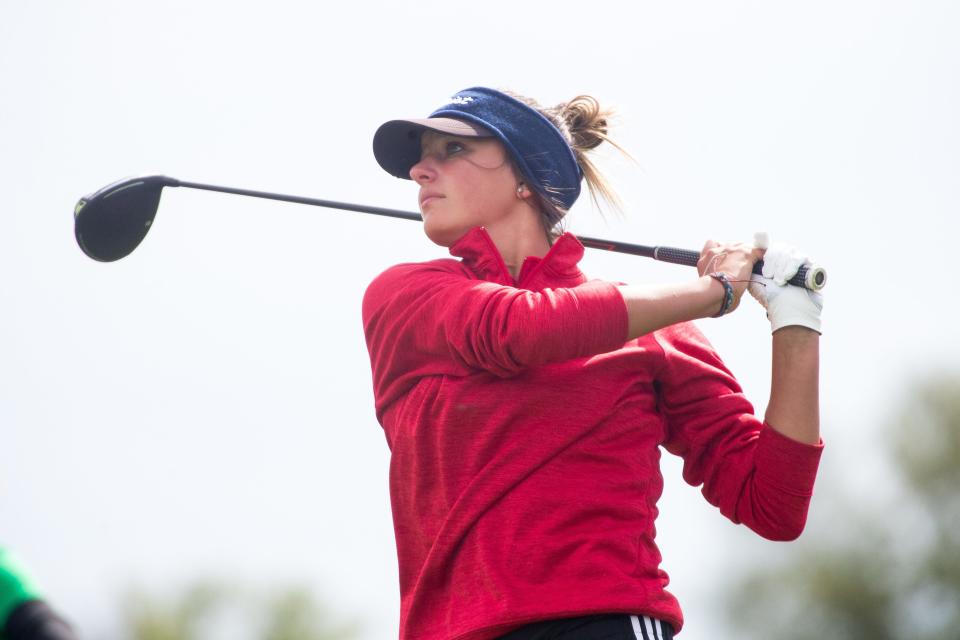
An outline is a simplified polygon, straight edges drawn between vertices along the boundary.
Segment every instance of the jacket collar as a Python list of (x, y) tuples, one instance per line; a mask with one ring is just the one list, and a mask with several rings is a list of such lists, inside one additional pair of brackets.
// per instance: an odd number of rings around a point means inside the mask
[(584, 253), (584, 247), (572, 233), (565, 233), (558, 238), (544, 257), (529, 256), (524, 261), (517, 281), (513, 279), (498, 249), (484, 227), (475, 227), (448, 249), (451, 255), (461, 258), (463, 262), (478, 278), (496, 283), (535, 291), (550, 287), (571, 287), (585, 282), (586, 278), (577, 265)]

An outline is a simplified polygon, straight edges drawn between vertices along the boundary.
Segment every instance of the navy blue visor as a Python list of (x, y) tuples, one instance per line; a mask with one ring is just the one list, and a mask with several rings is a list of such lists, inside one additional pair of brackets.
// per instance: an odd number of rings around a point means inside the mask
[(375, 134), (373, 142), (374, 155), (383, 169), (396, 177), (410, 179), (409, 171), (421, 158), (420, 140), (424, 131), (429, 130), (461, 137), (495, 137), (502, 143), (520, 170), (525, 180), (543, 196), (568, 210), (579, 197), (582, 171), (571, 148), (559, 130), (537, 110), (506, 94), (489, 88), (476, 87), (461, 91), (425, 119), (393, 120), (382, 124)]

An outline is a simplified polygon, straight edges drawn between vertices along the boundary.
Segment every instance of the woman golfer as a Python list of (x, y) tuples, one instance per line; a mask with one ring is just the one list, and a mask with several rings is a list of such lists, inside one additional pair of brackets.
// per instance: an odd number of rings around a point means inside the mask
[(577, 267), (584, 248), (571, 233), (558, 233), (557, 224), (579, 196), (583, 178), (594, 193), (610, 192), (587, 153), (606, 139), (606, 121), (595, 100), (582, 96), (552, 109), (484, 87), (461, 91), (426, 119), (387, 121), (373, 138), (376, 158), (387, 173), (416, 182), (426, 235), (454, 258), (396, 265), (372, 281), (363, 300), (363, 322), (372, 365), (376, 412), (391, 450), (390, 487), (399, 563), (402, 639), (670, 639), (682, 626), (681, 606), (669, 591), (655, 539), (656, 504), (662, 489), (659, 446), (684, 459), (684, 477), (727, 517), (774, 541), (794, 539), (803, 529), (821, 450), (818, 421), (819, 297), (797, 287), (781, 286), (801, 264), (790, 251), (768, 251), (765, 278), (755, 284), (773, 326), (771, 398), (764, 419), (757, 418), (737, 382), (691, 320), (729, 314), (737, 308), (762, 250), (751, 245), (706, 243), (699, 265), (700, 278), (669, 286), (637, 286), (590, 280)]

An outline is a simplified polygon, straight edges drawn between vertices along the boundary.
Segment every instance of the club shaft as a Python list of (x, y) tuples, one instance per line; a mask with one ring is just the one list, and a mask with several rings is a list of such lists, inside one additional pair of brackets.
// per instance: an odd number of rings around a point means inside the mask
[(337, 209), (352, 211), (416, 221), (422, 221), (421, 215), (417, 213), (393, 209), (339, 202), (299, 196), (281, 194), (188, 182), (178, 181), (177, 185), (170, 185), (253, 197)]
[[(421, 214), (413, 212), (305, 197), (175, 180), (175, 183), (168, 185), (281, 201), (371, 214), (415, 221), (422, 221)], [(585, 247), (651, 258), (660, 261), (696, 267), (701, 254), (696, 251), (671, 247), (641, 245), (577, 235), (578, 238)], [(793, 285), (819, 291), (826, 283), (826, 273), (822, 267), (814, 266), (810, 267), (802, 266), (788, 282)], [(762, 275), (762, 260), (754, 264), (753, 273)]]
[[(659, 261), (688, 266), (697, 266), (701, 253), (692, 250), (662, 246), (645, 246), (592, 238), (584, 236), (577, 236), (583, 245), (587, 247), (652, 258)], [(812, 290), (820, 290), (825, 284), (826, 276), (825, 271), (822, 267), (814, 266), (801, 266), (793, 277), (787, 282), (792, 285), (808, 288)], [(752, 270), (755, 275), (762, 275), (763, 261), (759, 260), (754, 266)]]

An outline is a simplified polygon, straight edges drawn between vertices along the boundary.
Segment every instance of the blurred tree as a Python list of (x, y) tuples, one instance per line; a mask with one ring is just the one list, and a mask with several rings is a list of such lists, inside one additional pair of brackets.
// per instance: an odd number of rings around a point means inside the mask
[(749, 574), (731, 591), (728, 610), (734, 627), (746, 636), (768, 640), (851, 639), (960, 640), (960, 377), (945, 376), (918, 384), (887, 431), (888, 452), (899, 486), (888, 502), (871, 511), (853, 499), (839, 505), (837, 517), (847, 522), (828, 531), (809, 531), (785, 563)]
[(263, 640), (346, 640), (357, 637), (358, 629), (356, 623), (334, 625), (329, 622), (331, 616), (314, 603), (307, 591), (294, 589), (281, 594), (273, 600), (270, 607)]
[(128, 596), (125, 608), (127, 625), (132, 640), (200, 640), (199, 636), (203, 622), (226, 598), (226, 588), (213, 583), (201, 583), (191, 587), (172, 604), (164, 604), (142, 592), (135, 592)]
[(125, 613), (128, 640), (209, 640), (213, 637), (235, 640), (352, 640), (358, 637), (358, 624), (335, 622), (332, 614), (316, 603), (306, 589), (290, 589), (263, 597), (253, 596), (218, 582), (201, 582), (189, 588), (170, 602), (165, 603), (140, 591), (132, 592), (126, 600)]

